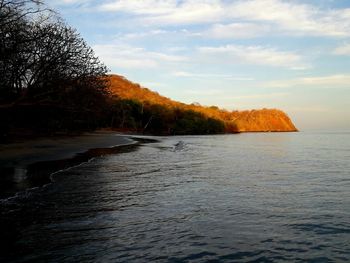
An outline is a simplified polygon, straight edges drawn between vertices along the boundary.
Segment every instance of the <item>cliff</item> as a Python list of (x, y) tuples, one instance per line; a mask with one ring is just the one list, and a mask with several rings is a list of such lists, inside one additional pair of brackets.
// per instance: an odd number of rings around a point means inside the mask
[(280, 110), (276, 109), (263, 109), (259, 110), (239, 111), (231, 112), (234, 117), (234, 121), (236, 125), (239, 132), (276, 132), (297, 131), (297, 129), (290, 119), (287, 114)]
[(110, 92), (112, 95), (121, 99), (132, 100), (142, 103), (154, 105), (160, 105), (166, 108), (186, 110), (190, 110), (202, 114), (207, 117), (219, 120), (225, 123), (226, 133), (243, 132), (292, 132), (297, 131), (297, 129), (287, 114), (280, 110), (276, 109), (265, 109), (241, 111), (229, 111), (213, 106), (203, 106), (197, 103), (195, 104), (186, 104), (172, 100), (157, 93), (128, 80), (122, 76), (116, 75), (110, 75), (108, 80), (110, 84)]

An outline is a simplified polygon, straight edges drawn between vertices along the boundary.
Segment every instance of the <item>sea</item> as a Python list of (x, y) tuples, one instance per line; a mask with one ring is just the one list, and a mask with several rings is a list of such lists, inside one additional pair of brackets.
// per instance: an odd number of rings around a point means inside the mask
[(350, 262), (350, 132), (299, 132), (295, 133), (247, 133), (227, 135), (152, 137), (156, 142), (143, 144), (133, 151), (96, 157), (79, 165), (52, 174), (52, 183), (30, 190), (20, 197), (2, 200), (1, 207), (2, 225), (0, 262)]

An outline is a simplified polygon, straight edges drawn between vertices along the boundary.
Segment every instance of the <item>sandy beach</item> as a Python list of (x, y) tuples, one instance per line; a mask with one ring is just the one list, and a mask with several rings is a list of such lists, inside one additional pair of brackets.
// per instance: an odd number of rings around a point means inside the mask
[(14, 143), (0, 145), (0, 163), (1, 167), (8, 166), (24, 167), (31, 163), (45, 161), (70, 158), (76, 154), (81, 153), (93, 148), (103, 148), (129, 144), (134, 143), (134, 141), (127, 136), (113, 132), (107, 131), (95, 131), (97, 132), (85, 133), (79, 136), (67, 137), (63, 137), (41, 138)]
[(41, 138), (3, 145), (0, 146), (0, 199), (7, 198), (13, 196), (17, 193), (34, 187), (41, 186), (50, 182), (50, 176), (53, 172), (74, 166), (86, 161), (96, 156), (121, 152), (136, 149), (139, 139), (126, 135), (109, 131), (95, 131), (97, 132), (85, 133), (79, 136), (64, 137)]

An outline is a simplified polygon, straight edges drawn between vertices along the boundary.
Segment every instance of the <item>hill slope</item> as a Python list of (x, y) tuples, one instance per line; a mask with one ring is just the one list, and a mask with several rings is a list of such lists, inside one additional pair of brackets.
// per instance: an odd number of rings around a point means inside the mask
[(118, 75), (109, 75), (110, 91), (112, 95), (124, 100), (132, 100), (143, 104), (154, 105), (160, 105), (166, 108), (177, 109), (196, 112), (208, 117), (224, 122), (226, 132), (287, 132), (298, 131), (291, 120), (283, 111), (275, 109), (267, 109), (244, 111), (234, 111), (230, 112), (219, 108), (215, 106), (208, 107), (195, 104), (186, 104), (172, 100), (130, 81), (123, 77)]
[(289, 117), (283, 111), (276, 109), (260, 109), (262, 110), (238, 111), (232, 112), (232, 114), (235, 118), (235, 122), (239, 131), (242, 132), (275, 132), (294, 131), (298, 131), (294, 125)]

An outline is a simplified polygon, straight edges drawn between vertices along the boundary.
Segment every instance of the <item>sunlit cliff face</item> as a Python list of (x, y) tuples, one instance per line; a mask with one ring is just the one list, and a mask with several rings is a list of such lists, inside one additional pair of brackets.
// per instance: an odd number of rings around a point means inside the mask
[(288, 116), (282, 111), (275, 109), (260, 109), (262, 110), (240, 111), (231, 113), (237, 118), (235, 121), (237, 127), (240, 132), (251, 131), (253, 132), (258, 131), (298, 131)]
[(215, 106), (204, 106), (197, 104), (185, 104), (180, 102), (174, 101), (148, 89), (142, 87), (138, 84), (132, 82), (121, 76), (115, 75), (111, 75), (109, 78), (110, 88), (111, 94), (122, 99), (132, 99), (143, 103), (156, 104), (161, 105), (165, 108), (176, 108), (195, 111), (203, 114), (208, 117), (214, 118), (223, 121), (226, 126), (226, 132), (278, 132), (297, 131), (297, 129), (287, 114), (280, 110), (274, 109), (267, 109), (244, 111), (234, 111), (230, 112), (219, 108)]

